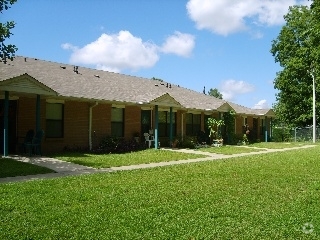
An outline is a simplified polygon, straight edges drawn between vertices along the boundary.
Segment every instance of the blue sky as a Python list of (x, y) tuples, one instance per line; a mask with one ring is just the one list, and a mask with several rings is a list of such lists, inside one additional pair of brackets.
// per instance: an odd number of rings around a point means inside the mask
[(211, 88), (218, 88), (224, 99), (252, 108), (269, 108), (276, 101), (273, 80), (280, 68), (270, 53), (271, 41), (276, 38), (284, 22), (283, 17), (291, 4), (311, 4), (305, 0), (167, 0), (24, 0), (19, 0), (8, 10), (3, 12), (2, 20), (13, 20), (17, 23), (12, 36), (7, 42), (15, 44), (18, 48), (17, 55), (99, 69), (148, 78), (155, 77), (202, 93), (205, 85), (206, 92)]

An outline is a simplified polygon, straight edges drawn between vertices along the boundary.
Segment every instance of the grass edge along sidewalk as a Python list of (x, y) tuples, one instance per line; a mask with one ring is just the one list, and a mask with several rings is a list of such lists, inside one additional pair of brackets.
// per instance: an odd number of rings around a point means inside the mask
[[(202, 152), (192, 150), (188, 149), (181, 149), (177, 150), (169, 150), (175, 152), (179, 151), (179, 156), (195, 156), (191, 159), (183, 159), (179, 160), (145, 163), (123, 166), (118, 166), (107, 168), (95, 169), (91, 167), (82, 166), (77, 164), (61, 161), (56, 159), (40, 158), (41, 159), (33, 158), (31, 159), (25, 158), (25, 160), (30, 161), (41, 166), (54, 168), (58, 173), (54, 174), (43, 174), (13, 177), (4, 178), (0, 178), (0, 183), (3, 183), (19, 181), (32, 180), (65, 176), (74, 175), (87, 174), (99, 172), (109, 172), (123, 170), (132, 170), (137, 169), (158, 167), (188, 163), (192, 163), (212, 160), (219, 159), (223, 159), (227, 158), (244, 156), (252, 154), (260, 154), (263, 152), (254, 152), (248, 153), (246, 152), (238, 154), (228, 155), (217, 154), (207, 153), (203, 152), (203, 154), (207, 154), (208, 156), (201, 155)], [(274, 151), (278, 151), (289, 150), (297, 149), (295, 147), (288, 149), (275, 149), (277, 150), (270, 149), (266, 152)], [(300, 147), (311, 147), (315, 145), (306, 145)], [(189, 155), (180, 155), (183, 152), (187, 152)], [(195, 153), (199, 155), (190, 155), (192, 153)], [(26, 175), (25, 173), (20, 175)]]

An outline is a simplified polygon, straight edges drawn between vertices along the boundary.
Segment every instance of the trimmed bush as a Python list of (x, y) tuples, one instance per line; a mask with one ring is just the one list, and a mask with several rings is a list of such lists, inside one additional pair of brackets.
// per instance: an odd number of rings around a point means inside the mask
[(134, 139), (130, 140), (126, 140), (122, 138), (119, 138), (107, 136), (108, 137), (103, 138), (101, 142), (100, 143), (98, 148), (94, 150), (94, 152), (99, 153), (123, 153), (141, 150), (141, 149), (145, 149), (145, 145), (137, 143)]

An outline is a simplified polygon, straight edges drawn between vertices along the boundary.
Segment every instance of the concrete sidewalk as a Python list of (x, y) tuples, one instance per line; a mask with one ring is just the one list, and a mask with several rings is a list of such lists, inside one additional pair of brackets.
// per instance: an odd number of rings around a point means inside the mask
[[(57, 159), (45, 157), (26, 157), (14, 155), (8, 157), (18, 161), (25, 162), (48, 168), (53, 170), (57, 173), (40, 174), (34, 175), (0, 178), (0, 183), (5, 183), (25, 181), (43, 179), (47, 179), (68, 176), (106, 172), (123, 171), (140, 169), (160, 167), (172, 165), (210, 161), (221, 159), (226, 159), (244, 156), (263, 154), (275, 152), (289, 151), (291, 150), (308, 148), (315, 147), (315, 145), (303, 145), (305, 146), (278, 149), (274, 149), (258, 148), (262, 150), (248, 153), (244, 153), (229, 155), (218, 154), (205, 152), (189, 149), (163, 149), (163, 150), (198, 154), (205, 155), (208, 157), (201, 158), (181, 160), (174, 161), (153, 163), (133, 165), (128, 166), (114, 167), (101, 169), (97, 169), (90, 167), (80, 165), (63, 161)], [(251, 147), (249, 146), (238, 146), (241, 147)], [(257, 149), (256, 147), (253, 148)]]
[(19, 161), (33, 164), (39, 166), (45, 167), (51, 169), (55, 171), (55, 173), (40, 174), (34, 175), (20, 176), (14, 177), (0, 178), (0, 183), (18, 182), (23, 181), (43, 179), (47, 179), (60, 177), (76, 175), (89, 174), (100, 172), (111, 172), (114, 170), (108, 169), (98, 169), (68, 162), (52, 158), (44, 157), (27, 157), (15, 155), (7, 157)]

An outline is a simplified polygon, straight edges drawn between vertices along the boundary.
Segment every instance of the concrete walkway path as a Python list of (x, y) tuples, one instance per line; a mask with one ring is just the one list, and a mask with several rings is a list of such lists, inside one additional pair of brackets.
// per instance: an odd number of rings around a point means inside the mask
[(14, 155), (8, 157), (18, 161), (25, 162), (33, 164), (51, 169), (55, 171), (55, 173), (42, 174), (23, 176), (0, 178), (0, 183), (5, 183), (45, 179), (76, 175), (88, 174), (104, 172), (108, 172), (121, 171), (151, 168), (182, 164), (209, 161), (221, 159), (226, 159), (244, 156), (263, 154), (275, 152), (289, 151), (291, 150), (308, 148), (315, 147), (315, 145), (306, 145), (302, 146), (278, 149), (273, 149), (261, 148), (246, 146), (238, 146), (241, 147), (245, 147), (258, 149), (262, 150), (253, 152), (228, 155), (212, 153), (189, 149), (163, 149), (163, 150), (180, 152), (198, 154), (205, 155), (208, 157), (173, 161), (153, 163), (133, 165), (128, 166), (114, 167), (101, 169), (97, 169), (90, 167), (80, 165), (63, 161), (57, 159), (45, 157), (25, 157)]

